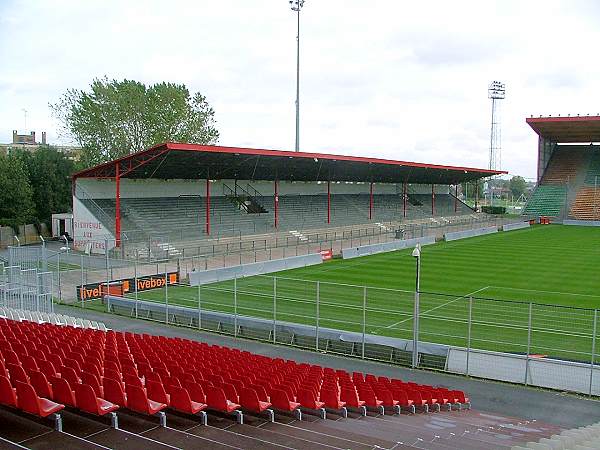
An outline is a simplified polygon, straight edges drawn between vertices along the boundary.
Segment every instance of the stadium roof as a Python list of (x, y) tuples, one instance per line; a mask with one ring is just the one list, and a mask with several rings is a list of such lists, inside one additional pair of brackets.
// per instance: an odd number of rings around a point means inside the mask
[(550, 117), (528, 118), (525, 120), (540, 137), (559, 143), (581, 143), (600, 142), (600, 116), (572, 116), (567, 117)]
[(429, 164), (352, 156), (217, 146), (179, 143), (164, 143), (149, 149), (103, 164), (76, 173), (72, 178), (116, 178), (118, 166), (119, 176), (123, 178), (140, 179), (150, 178), (161, 179), (202, 179), (208, 176), (212, 179), (268, 180), (315, 181), (341, 181), (395, 183), (407, 182), (418, 183), (453, 184), (505, 173), (501, 171)]

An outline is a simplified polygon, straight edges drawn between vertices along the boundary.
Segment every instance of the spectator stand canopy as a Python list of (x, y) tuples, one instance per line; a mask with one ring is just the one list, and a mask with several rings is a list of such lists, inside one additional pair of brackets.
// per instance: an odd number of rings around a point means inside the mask
[(526, 119), (526, 123), (535, 131), (538, 136), (538, 162), (537, 181), (540, 181), (553, 153), (556, 148), (557, 144), (589, 144), (595, 142), (600, 142), (600, 115), (592, 116), (578, 116), (556, 117), (531, 117)]
[(326, 154), (178, 143), (168, 142), (79, 172), (73, 175), (74, 186), (79, 178), (114, 179), (116, 184), (115, 239), (120, 243), (120, 182), (121, 178), (138, 179), (159, 179), (206, 180), (206, 232), (210, 235), (210, 218), (208, 213), (210, 204), (210, 181), (227, 179), (273, 181), (275, 204), (275, 227), (277, 227), (277, 206), (278, 202), (277, 187), (279, 181), (315, 181), (327, 182), (329, 207), (330, 182), (355, 182), (370, 183), (371, 207), (372, 208), (373, 183), (403, 184), (406, 194), (406, 185), (410, 183), (432, 185), (432, 196), (434, 196), (433, 185), (452, 185), (506, 173), (499, 171), (362, 157)]

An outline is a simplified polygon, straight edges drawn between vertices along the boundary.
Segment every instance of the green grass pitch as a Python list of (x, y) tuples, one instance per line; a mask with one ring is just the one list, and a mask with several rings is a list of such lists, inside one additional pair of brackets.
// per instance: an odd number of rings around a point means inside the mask
[[(532, 326), (530, 352), (569, 359), (590, 362), (595, 309), (600, 306), (600, 230), (590, 227), (551, 225), (423, 246), (422, 257), (420, 340), (467, 347), (469, 297), (473, 297), (472, 308), (471, 347), (523, 353), (527, 352), (529, 312), (529, 302), (533, 302), (531, 318)], [(168, 303), (197, 308), (199, 296), (202, 309), (234, 313), (234, 303), (240, 315), (274, 319), (317, 326), (317, 280), (319, 284), (319, 326), (358, 332), (363, 332), (363, 303), (366, 297), (365, 333), (412, 339), (415, 262), (410, 249), (348, 260), (335, 260), (316, 266), (236, 280), (238, 297), (234, 300), (234, 280), (197, 287), (181, 286), (168, 288)], [(164, 289), (139, 293), (138, 299), (165, 302)], [(277, 277), (275, 302), (273, 275)]]

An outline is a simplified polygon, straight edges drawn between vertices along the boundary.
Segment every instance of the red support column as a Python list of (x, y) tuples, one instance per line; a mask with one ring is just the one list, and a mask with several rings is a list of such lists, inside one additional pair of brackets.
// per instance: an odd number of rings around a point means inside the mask
[(456, 184), (455, 187), (455, 205), (454, 212), (457, 213), (458, 209), (458, 184)]
[(210, 235), (210, 180), (207, 174), (206, 183), (206, 195), (205, 199), (206, 219), (205, 230), (207, 235)]
[(435, 197), (434, 184), (432, 184), (432, 216), (435, 216)]
[(331, 218), (331, 196), (330, 185), (330, 181), (328, 181), (327, 184), (327, 223), (330, 224)]
[(406, 180), (403, 184), (403, 217), (406, 218), (407, 214), (407, 184)]
[(372, 220), (373, 202), (373, 182), (371, 182), (370, 185), (370, 191), (369, 210), (369, 220)]
[(278, 226), (278, 211), (279, 207), (278, 188), (278, 180), (274, 180), (274, 225), (277, 230)]
[(120, 247), (121, 243), (121, 225), (120, 202), (120, 163), (117, 162), (115, 165), (115, 172), (116, 192), (115, 215), (115, 231), (116, 247)]

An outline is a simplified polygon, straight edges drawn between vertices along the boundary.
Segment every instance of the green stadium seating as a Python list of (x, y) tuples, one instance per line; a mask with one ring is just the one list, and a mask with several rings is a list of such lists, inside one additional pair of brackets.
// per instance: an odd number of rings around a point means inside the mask
[(523, 212), (524, 215), (545, 216), (559, 216), (565, 204), (566, 200), (566, 186), (544, 185), (539, 185), (536, 189), (529, 200)]

